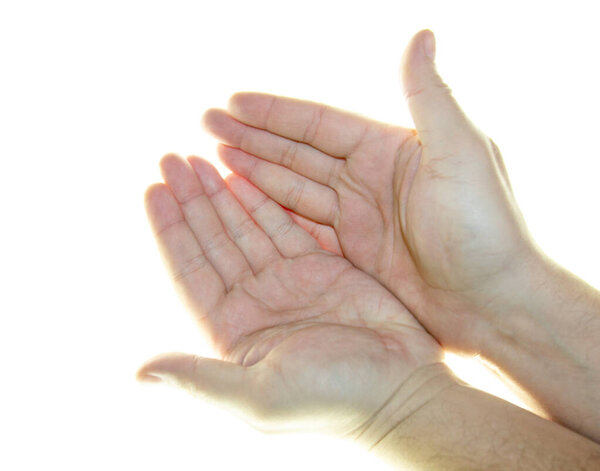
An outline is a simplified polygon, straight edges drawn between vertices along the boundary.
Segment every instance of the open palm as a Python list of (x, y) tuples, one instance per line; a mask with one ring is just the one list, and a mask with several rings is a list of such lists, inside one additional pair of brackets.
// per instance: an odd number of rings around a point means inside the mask
[(233, 176), (225, 183), (210, 164), (198, 158), (190, 158), (188, 162), (172, 155), (164, 158), (161, 165), (166, 184), (152, 185), (147, 194), (147, 210), (167, 265), (188, 306), (224, 361), (174, 354), (164, 355), (146, 364), (140, 371), (140, 376), (170, 379), (181, 385), (240, 411), (249, 421), (262, 428), (309, 428), (338, 433), (349, 433), (358, 428), (382, 406), (415, 370), (441, 361), (441, 348), (397, 299), (370, 276), (357, 269), (342, 257), (322, 249), (315, 239), (297, 224), (286, 211), (242, 178)]
[(221, 158), (234, 172), (245, 177), (282, 205), (301, 216), (296, 220), (327, 247), (343, 255), (359, 268), (374, 276), (402, 300), (424, 325), (447, 347), (476, 352), (483, 337), (465, 340), (464, 332), (474, 333), (488, 322), (485, 311), (514, 278), (512, 270), (532, 246), (517, 206), (499, 153), (494, 143), (471, 124), (462, 112), (435, 71), (432, 61), (422, 53), (422, 34), (414, 37), (404, 56), (403, 78), (407, 99), (417, 130), (382, 123), (316, 103), (258, 93), (242, 93), (232, 96), (228, 111), (210, 109), (203, 118), (207, 129), (227, 145), (218, 147)]

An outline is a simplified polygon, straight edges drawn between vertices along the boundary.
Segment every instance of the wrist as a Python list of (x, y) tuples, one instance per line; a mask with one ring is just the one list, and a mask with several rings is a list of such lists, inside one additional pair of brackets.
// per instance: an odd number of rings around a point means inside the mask
[(592, 332), (600, 332), (600, 293), (550, 259), (544, 254), (540, 252), (530, 255), (520, 269), (512, 273), (512, 281), (502, 286), (502, 294), (494, 304), (494, 313), (489, 341), (481, 347), (484, 352), (486, 347), (502, 351), (508, 346), (522, 348), (537, 356), (542, 348), (546, 355), (566, 357), (575, 365), (580, 368), (595, 366), (599, 363), (591, 358), (588, 351), (583, 352), (585, 343), (596, 344), (597, 340)]
[(447, 389), (461, 384), (444, 363), (437, 363), (424, 366), (414, 371), (409, 378), (402, 383), (384, 405), (358, 429), (352, 432), (349, 437), (365, 449), (372, 451), (378, 447), (386, 437), (403, 423)]
[(600, 464), (600, 446), (569, 430), (497, 398), (455, 381), (453, 385), (441, 388), (379, 439), (369, 449), (378, 457), (399, 468), (439, 470), (490, 469), (597, 469)]
[(480, 353), (484, 357), (500, 367), (513, 380), (530, 393), (544, 414), (576, 431), (596, 440), (600, 439), (600, 413), (596, 406), (600, 396), (597, 389), (600, 382), (600, 350), (597, 346), (600, 329), (600, 293), (538, 251), (521, 264), (523, 268), (515, 273), (509, 289), (503, 288), (504, 295), (498, 298), (489, 337), (481, 344)]

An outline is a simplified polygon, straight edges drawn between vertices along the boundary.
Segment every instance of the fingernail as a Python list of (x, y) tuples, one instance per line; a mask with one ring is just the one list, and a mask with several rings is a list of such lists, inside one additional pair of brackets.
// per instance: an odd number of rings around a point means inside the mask
[(141, 382), (152, 383), (159, 383), (163, 382), (161, 377), (155, 376), (151, 374), (146, 373), (140, 374), (138, 373), (136, 376), (137, 380)]
[(426, 56), (433, 62), (435, 59), (435, 54), (436, 50), (435, 39), (433, 32), (427, 29), (428, 33), (424, 35), (423, 41), (423, 45)]

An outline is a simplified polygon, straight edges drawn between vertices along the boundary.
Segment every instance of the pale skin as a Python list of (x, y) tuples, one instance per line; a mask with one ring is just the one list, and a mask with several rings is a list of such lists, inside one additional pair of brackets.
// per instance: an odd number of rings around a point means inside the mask
[(600, 448), (593, 442), (517, 407), (465, 386), (441, 362), (442, 350), (396, 297), (341, 256), (326, 250), (281, 207), (239, 176), (230, 176), (226, 183), (209, 163), (193, 156), (186, 161), (170, 154), (160, 162), (166, 184), (151, 185), (146, 194), (147, 212), (163, 257), (180, 294), (221, 359), (212, 359), (178, 353), (163, 354), (147, 362), (137, 373), (141, 381), (169, 383), (233, 411), (255, 427), (265, 431), (317, 431), (352, 440), (400, 469), (458, 470), (471, 469), (594, 469), (600, 462)]
[[(312, 430), (349, 438), (403, 469), (405, 465), (428, 469), (596, 469), (600, 455), (599, 446), (572, 431), (460, 383), (441, 362), (443, 352), (439, 343), (474, 352), (484, 339), (496, 337), (485, 328), (494, 324), (491, 310), (478, 318), (474, 311), (451, 310), (471, 291), (428, 286), (427, 276), (442, 284), (495, 279), (494, 266), (483, 276), (475, 276), (485, 259), (464, 270), (463, 277), (443, 271), (455, 266), (436, 253), (443, 275), (426, 274), (427, 256), (418, 257), (410, 241), (422, 236), (410, 229), (414, 188), (418, 188), (425, 147), (415, 136), (402, 141), (392, 135), (400, 129), (383, 125), (389, 133), (373, 149), (383, 156), (391, 142), (413, 146), (413, 153), (422, 154), (412, 170), (409, 161), (397, 177), (393, 165), (375, 161), (356, 168), (357, 182), (346, 176), (347, 195), (342, 198), (330, 182), (338, 179), (330, 166), (326, 182), (316, 180), (322, 156), (332, 159), (337, 167), (349, 166), (360, 145), (378, 125), (365, 125), (362, 118), (341, 113), (336, 125), (301, 134), (312, 157), (293, 151), (295, 139), (290, 133), (268, 129), (217, 110), (207, 114), (207, 126), (225, 142), (240, 149), (223, 149), (223, 159), (242, 174), (276, 198), (286, 192), (288, 212), (243, 178), (234, 174), (224, 181), (209, 163), (193, 156), (186, 161), (172, 154), (160, 161), (165, 183), (151, 186), (146, 195), (147, 212), (166, 265), (187, 306), (220, 359), (210, 359), (179, 353), (164, 354), (146, 363), (138, 373), (139, 380), (170, 383), (230, 409), (262, 431)], [(245, 150), (261, 156), (265, 166), (284, 142), (290, 167), (266, 165), (264, 181), (257, 179), (260, 171), (244, 172), (243, 163), (256, 158), (242, 152), (246, 144), (233, 142), (242, 128), (245, 136), (261, 131), (256, 141), (262, 150)], [(271, 123), (292, 127), (307, 123), (300, 110), (322, 109), (324, 116), (332, 112), (319, 105), (280, 98), (275, 100), (293, 107)], [(244, 110), (244, 103), (260, 115), (274, 97), (246, 93), (232, 100)], [(472, 322), (477, 342), (460, 346), (459, 333), (448, 319), (465, 324)], [(450, 333), (435, 340), (419, 322), (438, 335), (426, 322), (435, 320), (434, 306)], [(372, 196), (385, 185), (391, 175), (376, 176), (376, 167), (393, 172), (387, 200)], [(327, 154), (317, 143), (319, 139), (327, 145), (346, 145), (347, 155)], [(320, 187), (338, 195), (337, 213), (327, 205)], [(293, 178), (307, 178), (303, 192), (294, 191)], [(409, 174), (409, 192), (392, 182)], [(371, 206), (377, 208), (382, 218), (369, 219)], [(428, 299), (432, 292), (447, 293), (435, 302)], [(361, 119), (362, 139), (351, 123)], [(267, 180), (282, 182), (280, 188), (264, 185)], [(342, 214), (354, 215), (350, 222), (342, 223)], [(388, 215), (382, 201), (388, 201), (392, 210)], [(330, 223), (324, 220), (326, 212), (335, 219)], [(314, 190), (320, 198), (306, 199)], [(408, 264), (398, 270), (393, 263)], [(349, 234), (353, 227), (361, 236)], [(355, 260), (349, 247), (356, 247)], [(310, 211), (322, 211), (317, 218)], [(351, 204), (340, 203), (352, 197)]]
[(305, 421), (311, 428), (338, 435), (352, 435), (394, 392), (414, 370), (442, 362), (442, 349), (397, 299), (370, 276), (352, 266), (346, 259), (325, 250), (278, 205), (240, 177), (231, 177), (227, 185), (208, 162), (193, 157), (187, 162), (173, 154), (162, 159), (161, 166), (166, 183), (151, 186), (146, 196), (148, 213), (167, 266), (187, 305), (223, 361), (168, 355), (141, 370), (140, 376), (160, 377), (161, 368), (189, 368), (194, 377), (189, 382), (200, 382), (200, 387), (190, 386), (226, 405), (232, 405), (258, 428), (302, 429)]
[(499, 366), (510, 378), (531, 394), (540, 413), (600, 442), (600, 334), (600, 293), (549, 260), (534, 243), (517, 205), (497, 145), (470, 122), (436, 71), (432, 53), (428, 55), (426, 41), (434, 38), (426, 31), (416, 34), (404, 53), (402, 75), (407, 101), (416, 129), (386, 124), (316, 103), (258, 93), (234, 94), (226, 110), (209, 110), (204, 117), (205, 127), (225, 144), (218, 149), (224, 163), (295, 214), (294, 218), (328, 249), (342, 255), (394, 293), (444, 348), (468, 354), (478, 354)]

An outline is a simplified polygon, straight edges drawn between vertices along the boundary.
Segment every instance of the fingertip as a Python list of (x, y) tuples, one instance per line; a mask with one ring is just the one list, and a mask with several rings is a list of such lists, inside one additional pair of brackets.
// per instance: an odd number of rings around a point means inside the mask
[(253, 95), (253, 92), (237, 92), (232, 95), (229, 99), (227, 105), (227, 110), (231, 111), (243, 105), (244, 101)]
[(233, 147), (227, 145), (221, 142), (219, 142), (216, 147), (217, 151), (219, 154), (223, 153), (223, 154), (228, 152), (231, 149), (233, 149)]
[(159, 167), (164, 180), (166, 181), (173, 175), (179, 175), (182, 164), (182, 162), (185, 166), (185, 162), (182, 157), (175, 153), (168, 153), (162, 157), (159, 163)]
[(435, 60), (436, 46), (436, 42), (434, 33), (428, 29), (424, 30), (419, 33), (422, 34), (422, 42), (426, 56), (433, 62)]
[(436, 47), (436, 43), (435, 36), (432, 30), (428, 29), (424, 29), (415, 34), (413, 40), (415, 45), (421, 45), (421, 53), (422, 51), (429, 60), (434, 61), (435, 57)]
[(404, 51), (402, 58), (402, 65), (401, 70), (402, 80), (405, 86), (411, 88), (415, 87), (413, 83), (423, 72), (428, 67), (433, 63), (435, 56), (435, 38), (433, 32), (428, 29), (423, 29), (415, 34), (410, 40)]
[(228, 186), (232, 192), (242, 204), (249, 201), (260, 197), (262, 193), (258, 189), (244, 178), (236, 174), (231, 173), (227, 178), (227, 182)]
[(220, 126), (224, 121), (224, 119), (228, 116), (226, 111), (221, 109), (215, 108), (211, 108), (206, 111), (203, 115), (201, 121), (202, 127), (207, 131), (212, 134), (216, 133), (222, 126)]
[(175, 198), (169, 187), (163, 183), (156, 183), (149, 186), (146, 190), (144, 196), (144, 206), (151, 225), (156, 233), (163, 227), (169, 225), (179, 217), (177, 203)]
[(231, 156), (233, 148), (223, 143), (218, 143), (216, 148), (217, 154), (220, 160), (224, 162)]
[(165, 191), (166, 187), (165, 183), (154, 183), (146, 188), (144, 195), (144, 202), (148, 202), (152, 201)]
[(227, 186), (234, 195), (242, 204), (250, 198), (255, 199), (263, 194), (263, 193), (244, 177), (238, 174), (231, 172), (233, 173), (228, 174), (225, 179)]
[(152, 206), (155, 206), (155, 203), (161, 199), (163, 194), (165, 191), (166, 184), (162, 183), (154, 183), (147, 187), (144, 193), (143, 199), (145, 208), (147, 209)]
[(147, 373), (141, 371), (137, 371), (135, 377), (136, 381), (143, 383), (155, 384), (163, 382), (161, 378), (157, 376)]
[(200, 181), (200, 182), (204, 189), (205, 192), (209, 197), (221, 190), (225, 185), (223, 179), (218, 171), (210, 162), (195, 156), (190, 156), (188, 161), (194, 170)]
[(237, 194), (238, 189), (243, 185), (243, 184), (244, 183), (239, 181), (244, 179), (238, 175), (234, 173), (230, 173), (232, 174), (227, 175), (225, 179), (227, 185), (231, 190), (235, 194)]
[(222, 163), (231, 170), (244, 176), (248, 174), (253, 163), (252, 159), (253, 157), (237, 148), (220, 143), (217, 147), (217, 156)]
[(204, 159), (200, 157), (193, 155), (191, 155), (186, 158), (187, 161), (194, 170), (199, 166), (202, 166), (203, 164)]
[(232, 185), (240, 184), (236, 181), (241, 180), (245, 180), (244, 178), (237, 174), (232, 172), (225, 176), (224, 179), (228, 186)]
[(172, 152), (166, 154), (160, 159), (159, 163), (159, 167), (162, 169), (171, 165), (173, 165), (174, 162), (182, 160), (180, 156), (177, 154)]
[(230, 97), (227, 107), (228, 112), (233, 116), (243, 121), (255, 117), (260, 114), (261, 110), (268, 109), (265, 104), (274, 99), (274, 96), (267, 94), (255, 92), (237, 92)]
[(135, 375), (136, 380), (140, 382), (151, 383), (157, 383), (162, 381), (162, 377), (154, 371), (157, 367), (160, 367), (161, 362), (168, 358), (169, 354), (160, 354), (146, 361), (143, 365), (139, 367)]
[[(183, 369), (182, 364), (187, 362), (192, 355), (178, 352), (167, 352), (156, 355), (145, 362), (137, 371), (136, 376), (141, 378), (148, 376), (162, 377), (164, 375), (177, 372)], [(184, 367), (188, 365), (183, 365)]]

